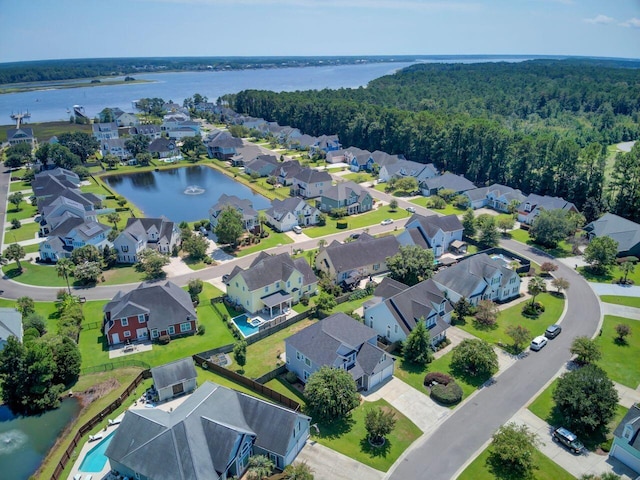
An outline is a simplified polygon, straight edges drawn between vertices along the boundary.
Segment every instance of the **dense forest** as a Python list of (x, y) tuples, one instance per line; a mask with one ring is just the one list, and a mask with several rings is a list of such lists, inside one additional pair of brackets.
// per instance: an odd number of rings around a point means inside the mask
[(569, 60), (533, 60), (517, 63), (438, 64), (418, 64), (391, 75), (373, 81), (365, 88), (279, 93), (251, 90), (224, 97), (236, 111), (299, 128), (306, 133), (314, 135), (337, 133), (344, 145), (405, 155), (409, 159), (424, 163), (432, 162), (441, 169), (464, 175), (479, 185), (499, 182), (529, 192), (561, 196), (574, 202), (591, 219), (607, 209), (631, 210), (630, 217), (637, 218), (640, 213), (633, 213), (633, 205), (620, 205), (619, 194), (627, 188), (613, 180), (605, 190), (606, 146), (618, 142), (639, 139), (640, 132), (640, 62)]

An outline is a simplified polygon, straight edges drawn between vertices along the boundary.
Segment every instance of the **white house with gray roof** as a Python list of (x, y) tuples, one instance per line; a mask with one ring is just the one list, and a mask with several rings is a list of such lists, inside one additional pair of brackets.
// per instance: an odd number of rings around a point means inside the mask
[(267, 219), (267, 223), (280, 232), (284, 232), (292, 230), (294, 226), (309, 226), (316, 225), (320, 212), (302, 199), (297, 197), (291, 197), (283, 200), (273, 199), (271, 208), (265, 211), (265, 215)]
[(226, 280), (228, 298), (234, 303), (251, 313), (262, 311), (270, 316), (282, 314), (294, 304), (298, 303), (303, 295), (310, 296), (317, 294), (317, 285), (318, 279), (309, 265), (304, 258), (293, 259), (286, 253), (272, 256), (262, 251), (246, 270), (235, 266)]
[(194, 362), (190, 356), (182, 359), (159, 366), (155, 367), (150, 370), (154, 386), (158, 394), (158, 401), (163, 402), (184, 394), (192, 393), (197, 388), (197, 373), (195, 369)]
[(2, 307), (0, 310), (0, 351), (3, 350), (7, 341), (10, 336), (16, 337), (18, 341), (22, 342), (23, 336), (22, 314), (15, 308)]
[(323, 366), (346, 370), (351, 375), (359, 389), (369, 390), (393, 376), (394, 370), (394, 359), (377, 346), (377, 332), (343, 313), (336, 313), (308, 327), (285, 339), (286, 363), (287, 369), (296, 374), (304, 383), (316, 371)]
[(520, 190), (499, 184), (493, 184), (487, 187), (483, 187), (465, 191), (462, 195), (466, 196), (469, 202), (470, 208), (475, 209), (488, 207), (500, 212), (509, 213), (510, 209), (512, 205), (518, 206), (526, 199)]
[(432, 345), (436, 345), (446, 337), (446, 330), (450, 327), (453, 305), (444, 293), (431, 278), (410, 287), (386, 277), (374, 292), (374, 298), (364, 304), (364, 322), (389, 342), (403, 342), (419, 322), (423, 322), (429, 331)]
[(567, 201), (560, 197), (555, 197), (546, 195), (542, 196), (535, 194), (529, 194), (517, 208), (518, 221), (530, 225), (532, 225), (536, 217), (544, 210), (550, 211), (553, 210), (562, 210), (568, 212), (573, 212), (577, 213), (578, 211), (574, 204)]
[(424, 164), (407, 160), (398, 160), (397, 162), (384, 165), (380, 168), (378, 178), (380, 182), (386, 182), (393, 178), (414, 177), (419, 183), (424, 180), (435, 177), (439, 174), (438, 169), (432, 164), (434, 163)]
[(453, 242), (457, 241), (461, 242), (463, 234), (463, 226), (456, 215), (441, 216), (437, 215), (423, 216), (418, 214), (414, 214), (406, 223), (404, 232), (397, 236), (398, 241), (402, 246), (413, 245), (417, 245), (423, 248), (432, 250), (436, 259), (447, 252)]
[(451, 190), (457, 194), (461, 194), (465, 192), (476, 188), (474, 184), (463, 176), (454, 174), (449, 172), (444, 173), (444, 174), (429, 178), (427, 178), (419, 182), (419, 185), (423, 195), (426, 196), (437, 195), (440, 190)]
[(241, 199), (234, 195), (228, 195), (223, 193), (219, 198), (217, 203), (210, 208), (209, 213), (209, 218), (212, 229), (216, 227), (218, 223), (218, 218), (226, 206), (227, 207), (231, 207), (238, 211), (241, 215), (244, 229), (249, 231), (259, 225), (258, 216), (258, 212), (253, 209), (253, 205), (251, 201), (247, 199)]
[(632, 256), (640, 258), (640, 224), (631, 221), (611, 213), (606, 213), (601, 217), (585, 226), (584, 229), (588, 236), (589, 240), (599, 237), (608, 236), (618, 243), (617, 256), (621, 257)]
[(165, 217), (157, 218), (128, 218), (126, 227), (120, 233), (113, 242), (113, 246), (117, 251), (117, 263), (132, 264), (138, 262), (140, 252), (146, 248), (150, 248), (164, 254), (170, 254), (173, 248), (179, 241), (181, 236), (180, 231), (177, 225)]
[(492, 258), (483, 252), (463, 259), (459, 262), (440, 271), (434, 275), (433, 280), (439, 289), (446, 293), (447, 298), (454, 304), (464, 297), (473, 305), (477, 305), (480, 300), (491, 300), (497, 302), (505, 302), (520, 296), (521, 279), (516, 271), (507, 267), (502, 260)]
[(210, 382), (206, 382), (172, 411), (141, 408), (127, 410), (105, 453), (112, 469), (127, 477), (149, 480), (222, 480), (242, 477), (248, 466), (249, 458), (254, 455), (264, 455), (271, 459), (278, 469), (283, 469), (294, 461), (309, 436), (310, 417), (294, 411)]

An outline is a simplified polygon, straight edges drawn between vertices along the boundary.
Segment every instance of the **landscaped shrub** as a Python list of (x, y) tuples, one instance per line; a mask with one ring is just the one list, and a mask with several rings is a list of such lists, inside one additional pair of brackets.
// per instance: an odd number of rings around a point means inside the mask
[(296, 383), (298, 379), (296, 374), (293, 372), (290, 371), (285, 374), (285, 378), (288, 383), (292, 384)]
[(531, 302), (527, 302), (522, 309), (522, 314), (527, 317), (536, 317), (545, 311), (544, 305), (540, 302), (536, 302), (532, 305)]
[(158, 339), (159, 343), (163, 345), (169, 344), (171, 340), (170, 336), (168, 335), (161, 335)]
[(308, 295), (304, 294), (300, 299), (300, 303), (305, 307), (309, 305), (309, 299)]
[(204, 325), (203, 324), (199, 324), (197, 330), (197, 334), (200, 335), (204, 335), (206, 331), (206, 329)]
[(350, 301), (362, 299), (368, 296), (368, 292), (365, 290), (355, 290), (349, 297)]
[(447, 385), (455, 380), (449, 375), (444, 373), (438, 372), (429, 372), (425, 377), (424, 382), (423, 382), (425, 386), (430, 386), (434, 383), (443, 385)]
[(336, 224), (336, 228), (339, 229), (346, 229), (348, 226), (348, 222), (344, 221), (337, 221)]
[(462, 398), (463, 394), (462, 388), (454, 381), (447, 385), (437, 384), (431, 387), (430, 397), (439, 403), (446, 405), (452, 405), (459, 402)]

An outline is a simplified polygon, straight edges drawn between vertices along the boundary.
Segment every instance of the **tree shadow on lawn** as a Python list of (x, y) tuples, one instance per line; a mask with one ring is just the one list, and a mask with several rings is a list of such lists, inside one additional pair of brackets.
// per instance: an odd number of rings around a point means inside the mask
[(450, 372), (455, 378), (460, 380), (467, 384), (477, 388), (484, 384), (488, 380), (493, 376), (491, 374), (479, 375), (472, 375), (464, 370), (458, 369), (451, 367)]
[(380, 446), (373, 446), (366, 437), (360, 440), (360, 450), (371, 457), (381, 457), (386, 458), (390, 452), (392, 444), (389, 438), (386, 438), (384, 444)]
[(4, 274), (4, 278), (7, 279), (11, 279), (19, 277), (23, 272), (22, 268), (15, 267), (10, 269), (5, 270)]
[(493, 324), (484, 324), (477, 320), (477, 319), (473, 318), (472, 322), (475, 329), (482, 331), (489, 332), (498, 329), (498, 324), (497, 322)]
[[(602, 444), (607, 441), (607, 427), (605, 426), (590, 434), (582, 434), (576, 431), (572, 432), (578, 435), (578, 439), (582, 442), (587, 450), (594, 451)], [(544, 419), (549, 425), (549, 431), (550, 439), (555, 428), (562, 427), (571, 429), (571, 427), (561, 414), (557, 407), (554, 406), (548, 416)]]
[(625, 338), (616, 337), (613, 339), (613, 343), (617, 346), (622, 347), (628, 347), (630, 346), (626, 339)]
[(316, 435), (317, 437), (327, 439), (336, 439), (341, 437), (351, 431), (351, 430), (355, 424), (355, 420), (350, 416), (340, 419), (330, 420), (322, 420), (317, 422), (319, 430)]
[(614, 279), (614, 275), (610, 271), (602, 273), (596, 272), (589, 266), (579, 267), (578, 271), (586, 280), (590, 282), (605, 283), (611, 283)]

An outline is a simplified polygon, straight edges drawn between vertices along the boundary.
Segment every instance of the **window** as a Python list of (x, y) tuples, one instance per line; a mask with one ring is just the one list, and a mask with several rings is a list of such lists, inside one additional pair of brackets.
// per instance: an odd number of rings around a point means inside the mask
[(287, 288), (290, 288), (291, 284), (291, 282), (289, 281), (287, 281)]
[(305, 382), (307, 381), (310, 375), (308, 371), (303, 371), (303, 378)]
[(168, 327), (168, 334), (171, 335), (175, 334), (175, 327), (172, 325)]
[(129, 250), (127, 245), (122, 245), (121, 247), (121, 251), (124, 252), (128, 252), (128, 250)]
[(311, 366), (311, 362), (309, 358), (305, 357), (304, 360), (305, 365), (310, 366)]
[(122, 318), (121, 321), (121, 325), (124, 326), (128, 326), (128, 319), (126, 318)]
[(138, 317), (138, 323), (143, 324), (141, 323), (145, 323), (145, 315), (143, 314), (139, 314)]
[(398, 331), (398, 326), (397, 323), (394, 327), (394, 333), (396, 333), (397, 335)]
[(124, 331), (124, 337), (127, 338), (131, 337), (131, 332), (129, 331)]
[(180, 328), (180, 332), (187, 332), (191, 330), (191, 326), (190, 322), (184, 322), (186, 323), (181, 323)]
[(264, 289), (265, 293), (268, 292), (269, 292), (269, 286), (266, 286)]
[(373, 270), (376, 271), (378, 271), (380, 268), (380, 264), (374, 264), (373, 266)]
[(159, 337), (159, 333), (157, 329), (153, 329), (151, 332), (151, 337), (154, 339)]
[(302, 354), (301, 356), (300, 352), (296, 351), (296, 356), (297, 360), (301, 360)]

